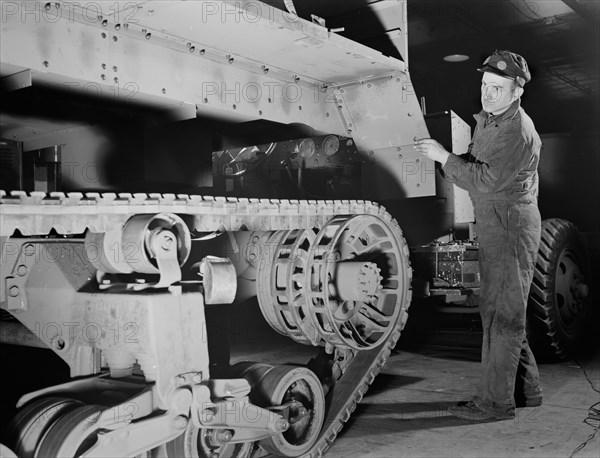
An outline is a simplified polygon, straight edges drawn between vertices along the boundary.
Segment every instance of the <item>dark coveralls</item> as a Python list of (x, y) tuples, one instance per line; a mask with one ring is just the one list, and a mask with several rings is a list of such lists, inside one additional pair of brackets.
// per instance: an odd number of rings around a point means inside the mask
[(537, 365), (526, 338), (525, 326), (527, 301), (541, 236), (541, 219), (537, 205), (538, 189), (538, 166), (541, 142), (531, 119), (520, 106), (520, 100), (516, 100), (504, 114), (490, 117), (484, 110), (475, 116), (477, 124), (468, 153), (462, 156), (451, 155), (442, 170), (450, 181), (469, 192), (474, 206), (478, 237), (481, 275), (480, 308), (483, 328), (482, 373), (474, 403), (483, 410), (506, 413), (514, 413), (515, 395), (524, 399), (541, 396)]

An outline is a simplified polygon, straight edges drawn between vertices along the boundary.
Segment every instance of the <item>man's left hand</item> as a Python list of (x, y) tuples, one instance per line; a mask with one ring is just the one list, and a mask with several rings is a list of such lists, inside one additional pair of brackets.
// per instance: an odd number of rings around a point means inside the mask
[(426, 157), (430, 159), (441, 163), (443, 167), (447, 161), (450, 154), (440, 143), (433, 139), (427, 138), (415, 140), (415, 147), (416, 151), (422, 154)]

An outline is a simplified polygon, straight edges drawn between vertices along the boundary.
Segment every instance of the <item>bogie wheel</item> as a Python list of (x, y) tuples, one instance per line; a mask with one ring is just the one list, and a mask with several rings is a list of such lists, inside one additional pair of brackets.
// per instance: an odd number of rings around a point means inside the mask
[(166, 445), (167, 458), (210, 458), (214, 457), (225, 458), (246, 458), (250, 456), (253, 450), (254, 442), (237, 443), (233, 443), (222, 440), (222, 435), (225, 430), (198, 428), (190, 421), (184, 433), (173, 440)]
[(21, 458), (33, 458), (36, 450), (42, 438), (50, 427), (61, 415), (72, 410), (76, 407), (83, 405), (79, 402), (71, 399), (56, 397), (45, 397), (36, 399), (28, 403), (20, 409), (9, 425), (7, 436), (9, 437), (11, 449)]
[(588, 258), (579, 236), (577, 229), (570, 221), (554, 218), (543, 221), (540, 246), (529, 297), (528, 312), (528, 335), (533, 350), (539, 360), (554, 360), (574, 355), (585, 342), (591, 319), (592, 305), (588, 285), (591, 278)]
[[(315, 374), (307, 368), (282, 365), (274, 367), (266, 372), (257, 387), (258, 395), (266, 400), (272, 405), (287, 405), (291, 407), (288, 416), (289, 427), (286, 431), (267, 438), (259, 442), (260, 446), (268, 452), (277, 456), (297, 457), (306, 454), (315, 443), (321, 431), (325, 416), (325, 398), (321, 383)], [(261, 372), (261, 367), (257, 367), (257, 371)]]
[(51, 457), (62, 457), (67, 458), (79, 456), (93, 446), (97, 439), (97, 432), (96, 421), (101, 413), (106, 407), (95, 405), (81, 405), (72, 410), (62, 414), (50, 427), (42, 439), (36, 452), (35, 456), (40, 458)]

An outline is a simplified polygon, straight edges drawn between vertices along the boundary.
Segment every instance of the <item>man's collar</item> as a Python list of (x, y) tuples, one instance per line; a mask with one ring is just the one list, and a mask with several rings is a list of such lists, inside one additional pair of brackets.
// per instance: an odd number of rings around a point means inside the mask
[[(496, 122), (500, 122), (507, 119), (512, 119), (518, 111), (520, 107), (520, 98), (516, 99), (506, 111), (495, 118)], [(484, 110), (481, 110), (480, 112), (474, 115), (475, 119), (484, 123), (490, 116), (490, 114)]]

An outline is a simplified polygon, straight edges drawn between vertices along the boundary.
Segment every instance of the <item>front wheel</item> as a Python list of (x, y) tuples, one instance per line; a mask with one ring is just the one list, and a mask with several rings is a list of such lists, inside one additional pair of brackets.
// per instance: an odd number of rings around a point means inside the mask
[(542, 221), (541, 240), (533, 279), (529, 296), (528, 311), (528, 334), (531, 346), (537, 358), (543, 360), (554, 360), (573, 356), (585, 343), (591, 321), (592, 305), (588, 287), (591, 277), (588, 258), (575, 225), (563, 219), (553, 218)]

